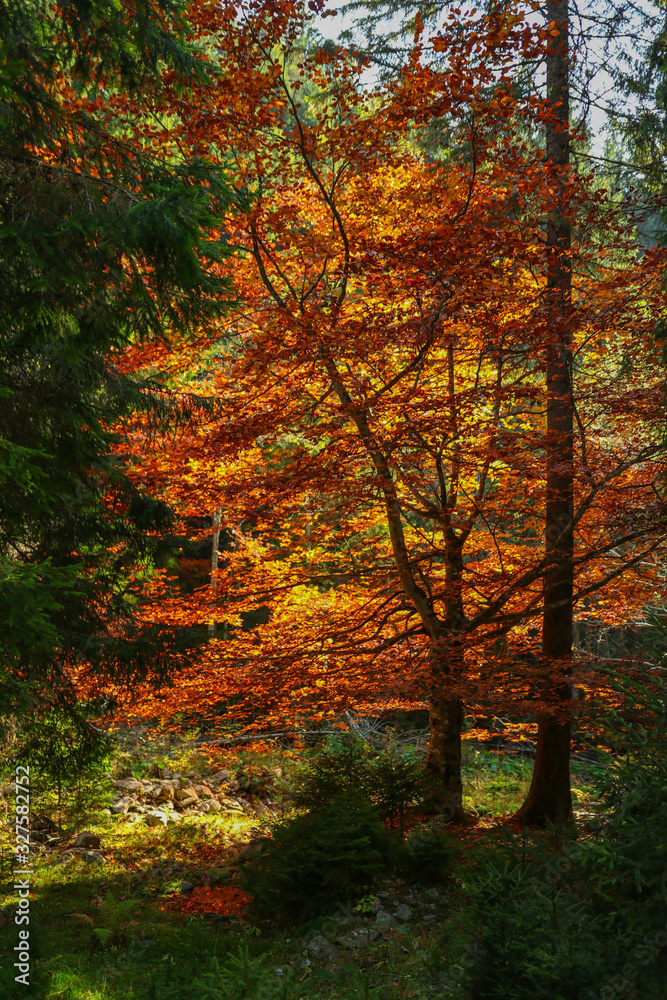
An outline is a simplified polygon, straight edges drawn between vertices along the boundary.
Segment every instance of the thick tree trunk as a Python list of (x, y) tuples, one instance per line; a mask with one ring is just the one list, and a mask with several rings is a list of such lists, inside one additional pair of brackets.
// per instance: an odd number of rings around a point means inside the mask
[(460, 632), (464, 621), (462, 595), (463, 560), (460, 546), (450, 543), (447, 554), (447, 578), (448, 594), (446, 619), (430, 653), (431, 683), (429, 706), (430, 730), (426, 769), (435, 786), (435, 808), (446, 819), (457, 822), (465, 819), (462, 802), (461, 752), (461, 739), (463, 719), (463, 701), (453, 690), (452, 681), (463, 670), (464, 648)]
[[(571, 716), (571, 695), (567, 675), (571, 669), (572, 645), (573, 551), (573, 423), (572, 390), (570, 226), (563, 216), (566, 195), (564, 183), (557, 181), (558, 203), (547, 222), (547, 247), (548, 259), (547, 304), (547, 487), (545, 542), (547, 565), (543, 583), (544, 601), (542, 664), (546, 675), (541, 693), (543, 708), (538, 717), (537, 753), (530, 791), (519, 814), (524, 821), (532, 825), (567, 822), (572, 814), (569, 768)], [(557, 121), (547, 127), (546, 158), (560, 168), (569, 164), (568, 0), (548, 0), (546, 21), (553, 21), (559, 32), (553, 39), (547, 61), (547, 93)]]
[(435, 805), (437, 809), (446, 819), (455, 821), (463, 818), (461, 766), (461, 733), (463, 718), (463, 708), (461, 699), (440, 697), (434, 694), (431, 698), (429, 708), (430, 733), (426, 769), (436, 786)]

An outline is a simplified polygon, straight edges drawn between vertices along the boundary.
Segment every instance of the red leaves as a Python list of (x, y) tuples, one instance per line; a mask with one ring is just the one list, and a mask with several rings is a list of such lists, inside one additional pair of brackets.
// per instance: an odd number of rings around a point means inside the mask
[[(529, 630), (540, 616), (545, 435), (543, 369), (547, 335), (542, 300), (546, 269), (542, 220), (565, 188), (565, 213), (596, 229), (593, 241), (584, 230), (572, 253), (577, 302), (577, 382), (586, 454), (576, 455), (578, 588), (590, 598), (607, 572), (635, 553), (634, 540), (617, 553), (610, 540), (623, 534), (622, 512), (632, 506), (657, 517), (650, 482), (663, 457), (655, 453), (622, 470), (618, 454), (640, 456), (643, 436), (661, 420), (656, 361), (650, 351), (651, 310), (662, 300), (649, 268), (619, 270), (614, 256), (623, 241), (611, 202), (582, 175), (556, 169), (523, 143), (522, 128), (542, 126), (553, 113), (536, 94), (519, 103), (501, 79), (506, 61), (539, 45), (534, 31), (514, 13), (483, 17), (433, 38), (433, 50), (448, 52), (449, 70), (441, 74), (415, 57), (398, 85), (369, 102), (356, 86), (356, 70), (341, 49), (298, 59), (309, 86), (327, 86), (329, 69), (340, 71), (341, 83), (312, 115), (299, 110), (282, 54), (270, 65), (256, 46), (258, 24), (273, 41), (290, 28), (288, 7), (255, 3), (248, 14), (254, 29), (234, 20), (235, 5), (209, 13), (224, 55), (225, 72), (215, 93), (203, 90), (176, 107), (178, 138), (192, 151), (204, 142), (237, 159), (239, 187), (262, 192), (248, 212), (229, 213), (227, 238), (247, 251), (231, 268), (243, 305), (202, 347), (147, 345), (128, 355), (128, 367), (169, 369), (177, 392), (198, 391), (221, 405), (161, 449), (150, 448), (139, 426), (134, 441), (144, 463), (131, 473), (168, 499), (183, 518), (209, 518), (219, 507), (235, 541), (222, 549), (214, 594), (208, 589), (208, 560), (182, 557), (178, 584), (153, 591), (152, 620), (196, 626), (218, 621), (216, 637), (160, 699), (134, 691), (132, 710), (175, 727), (182, 712), (265, 731), (310, 718), (332, 720), (351, 707), (371, 713), (420, 704), (429, 685), (430, 626), (413, 598), (425, 593), (435, 619), (466, 622), (453, 683), (468, 700), (527, 704), (533, 677), (512, 655), (528, 657), (536, 643)], [(400, 142), (401, 131), (447, 114), (452, 122), (474, 110), (475, 163), (432, 164)], [(587, 605), (610, 620), (641, 604), (652, 589), (660, 552), (648, 544), (633, 586), (615, 583), (609, 607)], [(212, 537), (208, 526), (187, 529), (194, 545)], [(241, 623), (263, 606), (269, 619), (244, 629)], [(615, 367), (627, 354), (628, 372), (619, 380)], [(447, 615), (456, 599), (466, 618)], [(497, 652), (508, 628), (512, 646)]]
[(212, 914), (228, 916), (240, 916), (244, 913), (251, 898), (248, 894), (238, 888), (230, 886), (222, 887), (194, 887), (189, 894), (173, 895), (161, 908), (167, 910), (190, 914)]

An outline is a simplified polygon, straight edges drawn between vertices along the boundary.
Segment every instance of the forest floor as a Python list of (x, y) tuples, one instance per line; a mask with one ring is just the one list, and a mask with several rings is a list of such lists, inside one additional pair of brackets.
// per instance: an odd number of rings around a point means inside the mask
[[(157, 767), (205, 779), (210, 768), (187, 746), (169, 756), (119, 752), (105, 774), (64, 795), (59, 810), (54, 791), (33, 781), (30, 814), (50, 817), (60, 830), (50, 842), (35, 846), (30, 883), (30, 990), (14, 982), (17, 898), (13, 885), (13, 789), (9, 789), (10, 774), (3, 775), (2, 865), (0, 878), (5, 899), (0, 915), (0, 997), (11, 1000), (28, 995), (49, 1000), (118, 1000), (129, 997), (139, 1000), (265, 1000), (323, 998), (392, 1000), (466, 997), (462, 984), (475, 946), (466, 902), (465, 873), (471, 849), (496, 832), (521, 803), (530, 781), (531, 762), (513, 753), (488, 752), (467, 742), (464, 748), (465, 808), (474, 816), (471, 824), (452, 833), (461, 840), (462, 854), (451, 874), (435, 886), (389, 874), (372, 888), (359, 884), (357, 895), (329, 913), (299, 926), (262, 925), (249, 915), (246, 894), (238, 887), (238, 870), (253, 853), (247, 845), (270, 834), (271, 825), (289, 810), (290, 755), (246, 756), (238, 763), (238, 775), (269, 775), (270, 807), (257, 808), (259, 800), (237, 813), (182, 813), (177, 822), (148, 826), (141, 812), (113, 815), (108, 808), (118, 789), (112, 781), (155, 775)], [(587, 817), (595, 812), (595, 764), (573, 763), (573, 787), (579, 836), (585, 836)], [(99, 850), (73, 850), (77, 836), (86, 830), (99, 838)], [(385, 912), (387, 927), (373, 936), (363, 929), (375, 924), (378, 910)], [(347, 919), (348, 947), (332, 944)]]

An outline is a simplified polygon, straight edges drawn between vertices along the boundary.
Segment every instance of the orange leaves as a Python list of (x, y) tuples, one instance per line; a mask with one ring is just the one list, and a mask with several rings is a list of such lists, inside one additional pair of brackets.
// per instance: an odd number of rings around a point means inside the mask
[[(539, 127), (551, 113), (534, 94), (521, 104), (502, 80), (507, 60), (540, 44), (515, 8), (459, 26), (460, 11), (431, 45), (450, 60), (445, 74), (414, 60), (397, 86), (370, 99), (354, 86), (355, 71), (341, 50), (288, 65), (288, 5), (256, 5), (238, 21), (232, 4), (208, 11), (226, 64), (217, 92), (198, 92), (177, 130), (189, 149), (204, 136), (240, 166), (243, 186), (262, 195), (228, 218), (227, 237), (247, 251), (232, 267), (242, 305), (199, 345), (180, 345), (170, 354), (157, 344), (128, 352), (127, 366), (169, 369), (177, 392), (200, 392), (217, 405), (159, 450), (133, 429), (143, 465), (133, 470), (174, 506), (199, 557), (182, 555), (178, 583), (154, 592), (150, 619), (205, 629), (212, 617), (219, 628), (172, 689), (159, 697), (136, 690), (124, 709), (177, 727), (180, 713), (256, 733), (291, 727), (307, 718), (331, 720), (352, 707), (375, 712), (424, 702), (436, 622), (463, 643), (452, 680), (470, 701), (503, 698), (516, 704), (526, 697), (531, 677), (498, 648), (508, 634), (525, 657), (533, 651), (542, 598), (545, 408), (543, 385), (545, 253), (541, 223), (561, 188), (567, 191), (566, 212), (597, 224), (611, 207), (581, 174), (559, 172), (523, 144), (525, 121)], [(655, 526), (659, 505), (651, 493), (651, 478), (665, 463), (659, 451), (641, 454), (661, 422), (656, 361), (647, 349), (653, 313), (661, 300), (645, 269), (606, 270), (620, 238), (610, 221), (608, 249), (581, 241), (574, 249), (578, 407), (582, 425), (575, 468), (578, 594), (597, 615), (611, 617), (641, 603), (655, 585), (661, 549), (627, 538), (623, 520), (629, 505)], [(476, 163), (432, 164), (400, 140), (402, 129), (473, 109), (479, 125), (468, 137)], [(313, 86), (338, 66), (341, 85), (318, 104), (298, 106), (289, 82), (296, 70)], [(615, 582), (606, 606), (592, 604), (592, 595), (615, 566), (640, 556), (633, 584)], [(214, 592), (209, 586), (213, 510), (222, 509), (222, 535)], [(259, 28), (284, 48), (272, 66), (256, 45)]]
[(241, 889), (232, 886), (216, 887), (202, 887), (196, 886), (187, 894), (181, 894), (172, 896), (169, 901), (160, 905), (160, 909), (190, 914), (214, 914), (222, 916), (240, 916), (245, 912), (251, 897)]

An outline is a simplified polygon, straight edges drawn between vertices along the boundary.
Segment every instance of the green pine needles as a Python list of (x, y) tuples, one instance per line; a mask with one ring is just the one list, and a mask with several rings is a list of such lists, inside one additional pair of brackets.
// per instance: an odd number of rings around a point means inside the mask
[[(155, 545), (170, 526), (171, 514), (162, 502), (137, 490), (127, 477), (114, 428), (141, 412), (155, 434), (175, 427), (192, 415), (176, 405), (160, 375), (134, 378), (118, 368), (119, 351), (147, 340), (194, 335), (228, 310), (233, 298), (230, 283), (215, 269), (232, 251), (212, 236), (237, 196), (220, 166), (201, 158), (154, 156), (142, 136), (141, 123), (160, 100), (164, 70), (182, 87), (214, 74), (188, 42), (182, 3), (166, 0), (137, 5), (131, 14), (112, 0), (67, 0), (56, 8), (39, 0), (0, 0), (0, 307), (0, 631), (0, 707), (29, 728), (31, 717), (73, 704), (69, 668), (85, 663), (98, 681), (108, 677), (121, 684), (148, 678), (160, 683), (196, 641), (188, 630), (147, 628), (137, 615), (136, 570), (151, 573)], [(95, 104), (71, 105), (68, 95), (95, 96)], [(114, 99), (124, 99), (123, 113), (114, 111)]]

